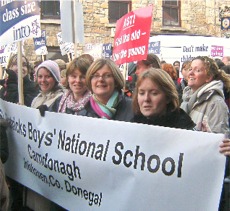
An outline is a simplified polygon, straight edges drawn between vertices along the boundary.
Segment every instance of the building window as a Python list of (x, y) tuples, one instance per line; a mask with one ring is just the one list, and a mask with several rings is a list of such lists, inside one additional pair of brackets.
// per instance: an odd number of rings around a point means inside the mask
[(41, 3), (41, 19), (60, 19), (60, 2), (59, 0), (55, 1), (56, 0), (50, 1), (44, 1), (42, 0)]
[(163, 0), (163, 26), (175, 26), (179, 27), (181, 23), (180, 22), (180, 1), (178, 0), (173, 0), (169, 1)]
[(49, 54), (45, 55), (44, 59), (47, 60), (52, 60), (61, 59), (65, 61), (65, 62), (69, 62), (68, 57), (67, 55), (61, 55), (60, 48), (61, 47), (56, 47), (52, 46), (51, 48), (51, 46), (47, 46), (47, 49), (48, 53)]
[(108, 9), (109, 23), (116, 23), (116, 21), (126, 14), (131, 11), (131, 1), (123, 0), (109, 0), (108, 3)]

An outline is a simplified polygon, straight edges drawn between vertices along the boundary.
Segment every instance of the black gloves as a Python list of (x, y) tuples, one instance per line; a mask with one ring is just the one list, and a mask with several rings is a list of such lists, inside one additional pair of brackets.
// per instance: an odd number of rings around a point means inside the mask
[(44, 117), (45, 115), (45, 111), (48, 111), (48, 109), (47, 105), (41, 105), (36, 108), (39, 109), (41, 116)]

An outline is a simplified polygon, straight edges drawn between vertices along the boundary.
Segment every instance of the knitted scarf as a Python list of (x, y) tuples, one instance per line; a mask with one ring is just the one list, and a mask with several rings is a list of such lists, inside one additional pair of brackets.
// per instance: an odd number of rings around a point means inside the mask
[(116, 107), (119, 101), (119, 95), (118, 91), (114, 91), (113, 95), (110, 98), (106, 105), (99, 102), (95, 95), (94, 95), (90, 98), (90, 102), (91, 106), (96, 113), (102, 118), (108, 119), (112, 119), (116, 112)]
[(58, 112), (65, 113), (68, 111), (66, 110), (71, 110), (73, 114), (77, 114), (77, 112), (83, 109), (89, 100), (91, 96), (91, 92), (90, 91), (86, 91), (86, 92), (81, 99), (76, 102), (74, 98), (73, 92), (70, 90), (63, 94), (63, 95), (59, 104)]

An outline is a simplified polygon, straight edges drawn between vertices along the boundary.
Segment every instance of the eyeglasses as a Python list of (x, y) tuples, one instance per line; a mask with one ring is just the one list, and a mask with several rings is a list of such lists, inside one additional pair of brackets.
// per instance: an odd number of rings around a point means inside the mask
[(111, 74), (103, 74), (105, 75), (94, 74), (94, 76), (93, 74), (91, 78), (94, 80), (99, 80), (101, 77), (103, 80), (107, 80), (113, 77), (113, 75)]

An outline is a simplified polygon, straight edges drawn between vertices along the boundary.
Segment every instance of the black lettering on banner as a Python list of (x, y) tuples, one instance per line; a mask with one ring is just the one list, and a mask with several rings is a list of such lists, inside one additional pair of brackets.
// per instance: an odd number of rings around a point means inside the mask
[(80, 140), (80, 134), (78, 133), (77, 137), (76, 134), (73, 134), (72, 137), (67, 136), (66, 131), (59, 130), (58, 146), (58, 150), (59, 149), (82, 156), (94, 158), (96, 160), (106, 161), (106, 158), (109, 147), (110, 139), (109, 141), (108, 139), (106, 144), (97, 144), (94, 142), (88, 142), (84, 140)]
[(80, 198), (87, 200), (88, 200), (88, 204), (91, 206), (94, 205), (98, 205), (96, 206), (100, 207), (102, 200), (102, 193), (100, 192), (99, 194), (95, 193), (94, 193), (90, 191), (85, 190), (79, 187), (77, 187), (69, 182), (70, 181), (65, 180), (65, 188), (66, 192), (72, 193), (73, 194)]
[[(160, 166), (160, 160), (159, 156), (155, 155), (151, 155), (148, 160), (147, 162), (147, 166), (148, 170), (152, 173), (155, 173), (159, 170)], [(152, 164), (152, 162), (155, 158), (156, 162), (155, 168), (153, 168), (151, 164)]]
[(45, 155), (43, 155), (39, 153), (32, 149), (32, 148), (29, 144), (28, 147), (28, 154), (30, 158), (31, 159), (40, 165), (52, 171), (54, 171), (68, 176), (68, 178), (72, 181), (76, 178), (77, 178), (81, 179), (81, 175), (80, 168), (77, 166), (75, 161), (72, 162), (72, 165), (71, 163), (65, 164), (64, 162), (50, 158), (48, 153), (45, 153)]
[[(115, 154), (117, 155), (112, 156), (112, 162), (116, 165), (121, 165), (123, 160), (123, 165), (128, 168), (132, 166), (135, 169), (143, 171), (145, 170), (145, 166), (150, 173), (157, 173), (160, 169), (165, 176), (171, 176), (175, 173), (178, 178), (182, 178), (182, 170), (184, 153), (180, 153), (179, 155), (178, 162), (174, 161), (176, 160), (171, 157), (167, 157), (163, 159), (159, 156), (155, 154), (151, 155), (148, 158), (144, 152), (140, 151), (140, 146), (136, 146), (135, 154), (134, 152), (133, 154), (132, 150), (126, 150), (123, 152), (124, 148), (124, 144), (122, 142), (118, 142), (115, 146)], [(177, 162), (177, 166), (176, 165)]]
[(17, 122), (15, 119), (15, 117), (11, 118), (8, 119), (9, 123), (11, 129), (15, 131), (19, 134), (25, 137), (26, 137), (26, 125), (22, 123), (20, 119), (19, 118)]
[(29, 139), (35, 141), (33, 142), (38, 143), (38, 148), (40, 148), (43, 143), (46, 146), (51, 146), (52, 142), (52, 139), (55, 134), (55, 130), (56, 131), (54, 128), (54, 133), (50, 132), (46, 132), (44, 131), (42, 132), (39, 130), (34, 129), (32, 123), (28, 122), (28, 137)]

